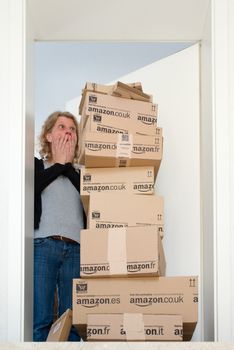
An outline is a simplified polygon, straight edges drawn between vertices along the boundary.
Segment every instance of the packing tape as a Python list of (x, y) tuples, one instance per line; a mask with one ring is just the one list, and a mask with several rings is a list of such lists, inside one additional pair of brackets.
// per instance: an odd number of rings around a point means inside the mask
[(97, 87), (96, 83), (92, 83), (93, 92), (94, 91), (98, 90), (97, 89)]
[(115, 167), (126, 167), (130, 166), (131, 160), (129, 158), (125, 158), (121, 157), (122, 158), (116, 158)]
[(107, 257), (109, 264), (110, 270), (109, 268), (110, 274), (127, 274), (127, 264), (126, 243), (126, 228), (114, 228), (108, 230), (108, 248)]
[(52, 330), (52, 334), (54, 334), (60, 329), (61, 325), (61, 321), (59, 322), (58, 323), (53, 326), (55, 327), (51, 327), (53, 328), (50, 330)]
[(123, 328), (126, 333), (126, 339), (129, 340), (145, 340), (143, 314), (139, 313), (124, 313), (123, 316)]

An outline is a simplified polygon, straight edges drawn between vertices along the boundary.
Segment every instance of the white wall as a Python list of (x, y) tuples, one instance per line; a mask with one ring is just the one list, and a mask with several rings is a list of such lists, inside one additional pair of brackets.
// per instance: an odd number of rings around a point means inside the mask
[(234, 142), (231, 128), (233, 116), (233, 83), (233, 64), (230, 60), (233, 56), (234, 42), (232, 41), (233, 37), (231, 33), (233, 18), (233, 0), (213, 0), (211, 8), (212, 20), (212, 102), (213, 109), (212, 111), (213, 133), (213, 173), (214, 179), (213, 188), (214, 232), (214, 270), (215, 330), (215, 339), (223, 341), (231, 341), (233, 332), (233, 321), (234, 315), (232, 314), (233, 296), (232, 292), (234, 280), (233, 277), (233, 267), (232, 263), (233, 247), (232, 217), (233, 199), (232, 194), (233, 178), (231, 178), (231, 172), (233, 161), (231, 157), (231, 152)]
[[(229, 1), (228, 12), (229, 35), (228, 52), (229, 52), (228, 59), (229, 83), (229, 105), (230, 113), (229, 111), (230, 129), (229, 135), (230, 145), (230, 156), (229, 160), (230, 166), (230, 206), (231, 220), (230, 224), (231, 236), (231, 241), (230, 243), (231, 247), (231, 251), (234, 252), (234, 214), (233, 216), (234, 210), (234, 143), (233, 139), (234, 131), (234, 63), (233, 65), (234, 59), (234, 1)], [(232, 253), (231, 258), (231, 274), (232, 272), (231, 279), (232, 282), (231, 287), (231, 294), (233, 297), (234, 293), (234, 254)], [(234, 302), (232, 302), (232, 307), (231, 311), (232, 315), (231, 324), (231, 338), (234, 342)]]
[[(7, 235), (8, 231), (8, 165), (9, 160), (7, 152), (2, 152), (1, 163), (2, 161), (1, 170), (0, 192), (1, 194), (0, 204), (1, 222), (1, 229), (0, 262), (0, 316), (0, 340), (7, 340), (7, 301), (8, 267), (8, 262), (7, 245), (8, 239)], [(6, 132), (9, 128), (8, 113), (8, 91), (6, 88), (6, 84), (8, 80), (9, 68), (9, 57), (5, 54), (0, 54), (0, 77), (1, 75), (0, 84), (0, 102), (3, 118), (1, 118), (2, 130), (4, 130), (0, 139), (0, 146), (3, 151), (8, 143), (8, 133)], [(1, 46), (7, 53), (9, 49), (8, 33), (9, 35), (9, 26), (8, 19), (6, 15), (8, 12), (8, 1), (6, 0), (1, 2), (0, 21), (0, 38)]]
[(203, 314), (201, 319), (203, 324), (202, 328), (204, 332), (202, 339), (207, 341), (214, 340), (214, 248), (213, 225), (213, 142), (212, 127), (213, 123), (212, 118), (212, 77), (211, 54), (211, 8), (209, 8), (207, 14), (201, 45), (201, 131), (201, 188), (201, 212), (202, 220), (201, 235), (202, 263), (201, 273), (203, 284), (202, 288), (203, 298)]
[(2, 135), (0, 139), (1, 157), (2, 166), (0, 186), (1, 186), (1, 242), (0, 246), (1, 266), (0, 281), (1, 279), (0, 318), (0, 340), (16, 340), (23, 339), (24, 315), (23, 309), (24, 305), (24, 188), (24, 167), (25, 163), (24, 152), (24, 127), (25, 123), (24, 114), (25, 97), (24, 72), (24, 49), (25, 45), (24, 40), (25, 29), (24, 20), (24, 16), (25, 4), (23, 0), (4, 0), (0, 2), (1, 46), (1, 62), (0, 66), (1, 74), (1, 85)]
[(132, 41), (136, 42), (141, 41), (196, 41), (200, 39), (201, 35), (207, 8), (210, 0), (147, 0), (146, 2), (133, 0), (101, 0), (97, 1), (89, 0), (49, 0), (45, 1), (37, 0), (30, 0), (27, 5), (31, 7), (35, 27), (37, 40), (83, 40), (115, 42), (122, 41)]
[[(0, 145), (2, 152), (1, 160), (2, 164), (0, 187), (1, 198), (0, 202), (1, 222), (0, 267), (0, 341), (32, 340), (32, 278), (33, 262), (32, 258), (33, 210), (33, 163), (34, 139), (33, 58), (33, 32), (31, 24), (27, 21), (27, 36), (25, 23), (26, 13), (25, 0), (3, 0), (0, 4), (0, 38), (1, 42), (0, 69), (1, 106), (2, 114), (1, 120), (2, 130)], [(30, 21), (30, 16), (26, 17)]]
[(34, 66), (35, 58), (34, 52), (35, 48), (34, 37), (34, 32), (32, 20), (28, 12), (27, 13), (26, 49), (25, 55), (26, 65), (26, 87), (25, 94), (26, 98), (25, 109), (25, 138), (24, 142), (25, 154), (25, 176), (24, 180), (25, 192), (24, 202), (25, 208), (25, 227), (24, 248), (23, 252), (24, 256), (24, 305), (23, 310), (25, 319), (24, 320), (23, 336), (25, 341), (32, 341), (33, 315), (33, 245), (34, 227), (33, 223), (34, 215), (34, 168), (34, 122), (35, 112), (34, 108), (35, 98), (34, 94), (35, 88), (35, 64)]

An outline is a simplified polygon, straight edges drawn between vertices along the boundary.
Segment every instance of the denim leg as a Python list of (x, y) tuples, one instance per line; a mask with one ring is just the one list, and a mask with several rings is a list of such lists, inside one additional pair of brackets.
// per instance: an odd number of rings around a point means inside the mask
[[(58, 287), (59, 309), (59, 316), (65, 312), (67, 308), (72, 308), (72, 290), (73, 278), (80, 278), (80, 244), (65, 243), (64, 252), (64, 259), (59, 271), (58, 282)], [(74, 326), (73, 326), (71, 330), (70, 335), (68, 341), (80, 341), (80, 338)]]
[(33, 339), (35, 341), (45, 341), (48, 335), (51, 326), (53, 322), (53, 314), (54, 296), (56, 285), (56, 281), (58, 273), (59, 265), (59, 253), (55, 242), (48, 238), (39, 238), (34, 240), (34, 316)]

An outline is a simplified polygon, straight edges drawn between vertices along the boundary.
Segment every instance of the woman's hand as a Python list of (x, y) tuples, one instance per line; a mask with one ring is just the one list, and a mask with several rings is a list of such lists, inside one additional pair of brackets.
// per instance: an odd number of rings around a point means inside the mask
[(74, 158), (75, 152), (76, 142), (76, 138), (75, 138), (71, 136), (70, 135), (66, 144), (66, 162), (68, 162), (72, 163)]
[(54, 139), (52, 139), (51, 145), (52, 155), (52, 159), (54, 163), (56, 163), (65, 164), (67, 161), (67, 144), (69, 136), (66, 134), (63, 136), (59, 136), (58, 138)]

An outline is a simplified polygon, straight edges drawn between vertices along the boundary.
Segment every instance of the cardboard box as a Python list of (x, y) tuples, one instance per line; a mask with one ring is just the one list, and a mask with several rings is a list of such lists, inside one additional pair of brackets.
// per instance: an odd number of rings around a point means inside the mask
[(163, 207), (164, 205), (163, 198), (155, 195), (143, 195), (139, 196), (119, 193), (112, 194), (104, 193), (92, 193), (90, 196), (90, 201), (89, 210), (87, 218), (87, 228), (90, 229), (95, 228), (102, 229), (107, 228), (107, 229), (120, 227), (124, 228), (133, 226), (155, 226), (162, 237), (163, 235), (163, 226), (164, 222)]
[[(118, 97), (107, 95), (101, 93), (91, 92), (86, 92), (85, 95), (84, 101), (80, 101), (83, 103), (82, 110), (80, 114), (83, 116), (88, 115), (92, 113), (100, 115), (105, 115), (111, 118), (113, 116), (120, 119), (124, 124), (128, 119), (133, 119), (141, 125), (145, 123), (150, 124), (157, 125), (157, 116), (158, 108), (157, 104)], [(81, 130), (84, 128), (81, 122)]]
[(148, 226), (146, 227), (135, 227), (119, 228), (99, 230), (95, 229), (87, 230), (81, 230), (81, 249), (80, 276), (85, 278), (106, 277), (110, 277), (117, 276), (121, 277), (144, 276), (164, 276), (166, 263), (161, 238), (154, 226)]
[(80, 185), (80, 194), (84, 209), (87, 215), (88, 211), (89, 199), (90, 193), (96, 192), (113, 193), (119, 192), (117, 193), (144, 194), (154, 194), (154, 168), (149, 166), (150, 167), (137, 167), (115, 168), (81, 168)]
[[(112, 94), (113, 88), (114, 90), (114, 85), (108, 85), (98, 84), (90, 82), (87, 82), (82, 92), (82, 98), (79, 107), (79, 113), (82, 114), (82, 111), (86, 94), (88, 92), (95, 92), (103, 94)], [(142, 87), (140, 82), (137, 82), (133, 83), (128, 83), (127, 85), (142, 92)]]
[(131, 114), (132, 111), (139, 115), (146, 115), (154, 117), (158, 116), (157, 115), (157, 104), (150, 102), (141, 101), (113, 96), (95, 92), (87, 92), (85, 97), (84, 104), (82, 111), (82, 115), (85, 112), (93, 112), (108, 115), (115, 115), (121, 118), (128, 119), (130, 116), (127, 114)]
[(68, 340), (72, 324), (72, 311), (69, 309), (67, 309), (65, 313), (62, 314), (60, 318), (53, 323), (53, 325), (52, 325), (49, 333), (47, 339), (48, 342), (53, 342), (66, 341)]
[(112, 95), (130, 99), (148, 102), (152, 102), (152, 96), (147, 94), (142, 91), (123, 83), (118, 81), (119, 82), (116, 82), (113, 88)]
[(131, 313), (124, 313), (122, 314), (87, 314), (87, 340), (90, 341), (183, 341), (183, 324), (181, 315), (159, 315), (153, 314)]
[(93, 314), (98, 313), (102, 314), (111, 313), (133, 313), (156, 314), (168, 315), (169, 314), (182, 315), (183, 321), (183, 340), (190, 340), (196, 325), (198, 317), (198, 280), (196, 276), (181, 277), (150, 277), (116, 278), (78, 279), (73, 279), (73, 323), (77, 328), (81, 336), (85, 338), (87, 336), (86, 332), (87, 324), (87, 314)]
[(103, 94), (109, 94), (111, 93), (113, 89), (113, 85), (105, 85), (88, 82), (87, 82), (84, 89), (82, 91), (82, 95), (79, 107), (79, 114), (82, 115), (82, 113), (84, 106), (85, 99), (88, 92), (93, 92)]
[(129, 133), (132, 134), (153, 135), (162, 136), (162, 128), (157, 128), (156, 123), (144, 123), (143, 120), (140, 124), (138, 120), (132, 118), (128, 119), (124, 122), (119, 118), (115, 116), (102, 115), (98, 113), (90, 113), (81, 117), (81, 122), (82, 128), (81, 132), (99, 132), (107, 134)]
[(154, 166), (155, 172), (155, 177), (156, 177), (161, 163), (163, 148), (161, 136), (154, 136), (122, 134), (105, 134), (104, 136), (100, 133), (85, 133), (82, 138), (82, 142), (79, 159), (79, 164), (83, 165), (87, 168), (125, 167), (132, 166)]

